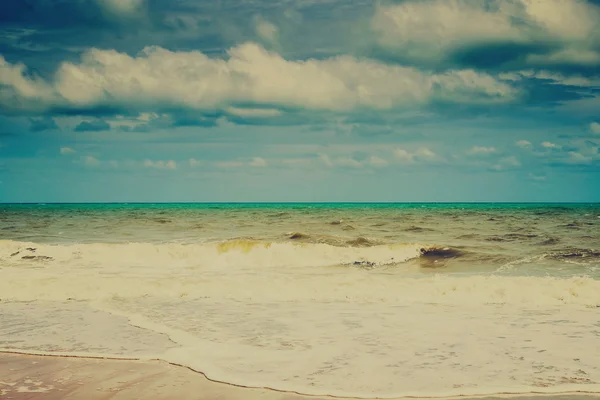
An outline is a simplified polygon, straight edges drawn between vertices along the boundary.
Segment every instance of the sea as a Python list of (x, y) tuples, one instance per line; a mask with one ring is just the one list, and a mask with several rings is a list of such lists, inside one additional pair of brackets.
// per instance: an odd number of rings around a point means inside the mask
[(600, 204), (447, 204), (437, 203), (381, 204), (335, 203), (313, 204), (6, 204), (0, 205), (0, 352), (150, 360), (157, 359), (192, 369), (215, 381), (320, 396), (345, 396), (363, 398), (421, 397), (524, 393), (600, 392)]

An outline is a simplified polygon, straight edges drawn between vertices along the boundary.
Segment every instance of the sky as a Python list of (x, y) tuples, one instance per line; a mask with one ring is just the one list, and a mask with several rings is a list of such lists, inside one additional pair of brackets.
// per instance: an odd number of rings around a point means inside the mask
[(0, 202), (245, 202), (249, 201), (498, 202), (600, 202), (600, 0), (106, 0), (4, 0), (0, 2)]

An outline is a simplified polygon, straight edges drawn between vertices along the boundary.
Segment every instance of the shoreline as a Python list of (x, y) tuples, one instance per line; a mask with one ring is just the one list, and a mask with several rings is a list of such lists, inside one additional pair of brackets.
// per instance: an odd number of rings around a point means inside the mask
[[(117, 400), (139, 398), (150, 400), (177, 398), (183, 400), (189, 399), (268, 400), (375, 400), (381, 398), (371, 398), (343, 397), (327, 395), (310, 395), (267, 388), (250, 387), (211, 379), (204, 374), (188, 367), (160, 360), (143, 360), (128, 358), (124, 359), (88, 356), (41, 354), (33, 354), (21, 351), (0, 351), (0, 398), (18, 400), (98, 399)], [(394, 399), (452, 400), (465, 399), (507, 399), (530, 400), (541, 399), (564, 400), (600, 400), (600, 393), (580, 391), (550, 393), (534, 391), (526, 393), (493, 393), (489, 394), (429, 397), (407, 396)]]

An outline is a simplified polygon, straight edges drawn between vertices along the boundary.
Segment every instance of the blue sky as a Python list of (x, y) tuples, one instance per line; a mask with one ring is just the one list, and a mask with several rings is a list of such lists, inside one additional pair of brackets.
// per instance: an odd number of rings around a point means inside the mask
[(600, 0), (419, 0), (391, 1), (337, 0), (5, 0), (0, 3), (0, 202), (156, 201), (600, 201)]

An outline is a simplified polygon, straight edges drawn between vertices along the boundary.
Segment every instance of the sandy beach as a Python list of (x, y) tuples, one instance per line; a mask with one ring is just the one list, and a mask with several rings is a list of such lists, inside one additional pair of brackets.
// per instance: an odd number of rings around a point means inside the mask
[[(203, 375), (182, 367), (159, 361), (147, 361), (92, 359), (0, 353), (0, 398), (8, 400), (72, 400), (81, 399), (92, 400), (96, 399), (109, 400), (139, 399), (156, 400), (162, 399), (199, 400), (217, 399), (238, 400), (305, 400), (331, 399), (334, 397), (316, 397), (256, 388), (248, 388), (210, 381)], [(510, 394), (479, 397), (481, 399), (498, 399), (507, 398), (516, 399), (591, 400), (600, 399), (600, 394), (572, 393), (549, 395), (532, 393), (525, 395)]]

